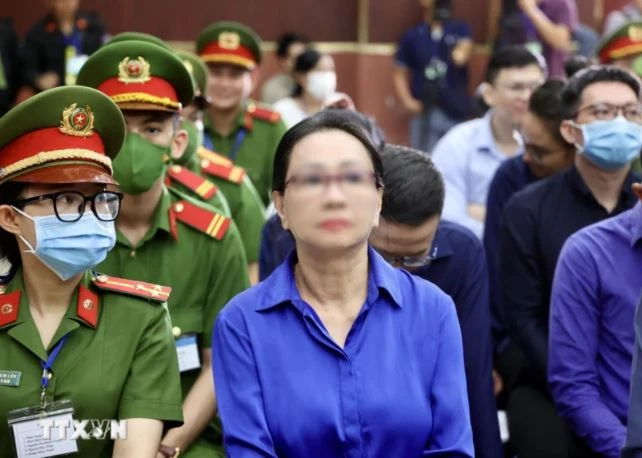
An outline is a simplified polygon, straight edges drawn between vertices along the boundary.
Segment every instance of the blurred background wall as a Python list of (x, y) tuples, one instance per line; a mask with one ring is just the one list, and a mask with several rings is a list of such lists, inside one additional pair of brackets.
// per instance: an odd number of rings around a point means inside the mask
[[(422, 19), (418, 0), (139, 0), (82, 0), (80, 9), (98, 12), (106, 23), (110, 33), (135, 30), (154, 34), (172, 42), (175, 46), (190, 49), (198, 32), (209, 23), (219, 20), (236, 20), (246, 23), (257, 31), (265, 41), (266, 54), (261, 76), (271, 75), (275, 70), (274, 42), (282, 32), (301, 32), (335, 57), (340, 90), (349, 93), (354, 99), (359, 110), (375, 116), (386, 132), (390, 141), (405, 143), (407, 139), (407, 115), (398, 102), (393, 90), (391, 77), (395, 44), (404, 31)], [(452, 0), (452, 16), (467, 22), (471, 26), (477, 46), (470, 64), (471, 78), (471, 92), (481, 81), (490, 49), (487, 44), (492, 40), (500, 0)], [(43, 15), (44, 0), (0, 0), (0, 16), (13, 17), (18, 33), (23, 35), (30, 26)], [(581, 22), (601, 31), (603, 18), (609, 12), (624, 5), (629, 0), (577, 0)]]

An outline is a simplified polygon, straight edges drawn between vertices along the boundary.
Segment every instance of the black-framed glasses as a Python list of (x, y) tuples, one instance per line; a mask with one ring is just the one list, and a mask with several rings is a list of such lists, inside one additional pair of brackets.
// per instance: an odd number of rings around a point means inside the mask
[(437, 256), (438, 251), (438, 247), (436, 245), (425, 254), (426, 255), (420, 257), (400, 256), (391, 256), (378, 250), (377, 251), (388, 263), (396, 267), (402, 267), (412, 269), (416, 269), (429, 266)]
[(347, 171), (342, 173), (332, 174), (313, 172), (292, 175), (285, 183), (285, 187), (292, 185), (300, 190), (298, 191), (313, 194), (320, 194), (324, 192), (332, 182), (336, 182), (342, 190), (347, 191), (363, 189), (373, 185), (378, 188), (382, 187), (375, 172), (370, 171)]
[(106, 222), (114, 221), (117, 217), (120, 211), (123, 194), (118, 192), (106, 191), (99, 192), (92, 196), (88, 196), (76, 191), (64, 191), (60, 192), (51, 193), (12, 202), (13, 206), (20, 207), (48, 200), (52, 201), (56, 217), (61, 221), (66, 222), (74, 222), (79, 220), (85, 212), (86, 202), (91, 202), (90, 208), (96, 217), (100, 220)]
[(642, 123), (642, 104), (636, 103), (631, 103), (624, 105), (615, 105), (607, 103), (598, 103), (580, 108), (577, 111), (576, 116), (583, 112), (588, 112), (593, 117), (598, 120), (614, 120), (620, 113), (629, 121), (637, 123)]

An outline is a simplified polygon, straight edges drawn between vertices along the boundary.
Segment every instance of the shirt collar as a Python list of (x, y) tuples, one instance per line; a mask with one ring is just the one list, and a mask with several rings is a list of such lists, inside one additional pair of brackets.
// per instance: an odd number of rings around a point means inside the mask
[(476, 133), (476, 137), (474, 141), (477, 143), (477, 150), (485, 152), (502, 158), (506, 157), (498, 150), (492, 130), (491, 120), (492, 121), (493, 110), (488, 110), (483, 118), (483, 122), (480, 129)]
[(635, 246), (642, 238), (642, 203), (638, 201), (638, 202), (633, 208), (630, 213), (631, 218), (632, 222), (631, 235), (631, 247)]
[[(592, 192), (583, 179), (575, 165), (572, 165), (567, 171), (567, 177), (570, 183), (579, 194), (583, 196), (590, 196), (594, 199)], [(621, 189), (620, 202), (623, 197), (627, 203), (631, 203), (630, 207), (635, 201), (636, 197), (632, 190), (632, 186), (637, 180), (635, 176), (629, 171)]]
[[(264, 292), (255, 309), (257, 311), (266, 311), (288, 302), (295, 303), (303, 301), (297, 289), (294, 277), (294, 267), (297, 261), (296, 251), (294, 249), (286, 259), (261, 285)], [(382, 290), (386, 291), (397, 307), (402, 307), (401, 292), (396, 280), (398, 273), (372, 248), (368, 246), (369, 267), (368, 290), (367, 302), (372, 305)]]
[[(253, 119), (248, 110), (249, 106), (254, 106), (254, 102), (244, 102), (240, 111), (235, 120), (234, 129), (232, 130), (232, 134), (236, 133), (240, 128), (244, 128), (248, 131), (252, 131), (253, 127)], [(203, 121), (205, 131), (218, 135), (220, 135), (215, 130), (209, 113), (205, 112), (205, 115)]]
[(434, 254), (433, 261), (440, 259), (449, 257), (453, 255), (453, 250), (448, 238), (445, 233), (443, 222), (440, 222), (431, 247), (431, 250)]
[[(161, 230), (171, 235), (170, 210), (172, 204), (172, 200), (169, 191), (164, 185), (160, 200), (152, 217), (152, 224), (140, 243), (139, 246), (152, 239), (160, 229)], [(117, 242), (126, 246), (130, 246), (130, 242), (117, 229)]]

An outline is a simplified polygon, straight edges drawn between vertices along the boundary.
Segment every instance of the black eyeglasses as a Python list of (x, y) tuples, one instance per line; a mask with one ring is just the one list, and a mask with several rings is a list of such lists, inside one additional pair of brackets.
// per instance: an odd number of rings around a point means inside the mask
[(65, 191), (46, 194), (26, 199), (15, 201), (11, 204), (17, 207), (23, 207), (27, 205), (48, 200), (52, 201), (56, 217), (61, 221), (66, 222), (74, 222), (79, 220), (85, 212), (86, 202), (91, 201), (91, 209), (95, 216), (100, 220), (106, 222), (114, 221), (117, 217), (119, 213), (123, 194), (109, 191), (103, 191), (91, 196), (86, 196), (80, 192), (72, 191)]

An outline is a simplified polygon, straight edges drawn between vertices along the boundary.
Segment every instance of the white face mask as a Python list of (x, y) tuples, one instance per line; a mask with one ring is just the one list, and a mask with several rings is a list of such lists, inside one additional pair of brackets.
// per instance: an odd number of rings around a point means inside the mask
[(337, 77), (335, 72), (331, 71), (312, 71), (307, 76), (307, 92), (319, 101), (323, 102), (335, 93), (337, 84)]

